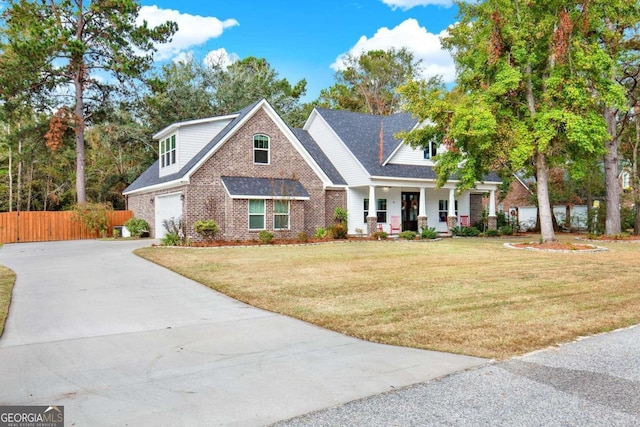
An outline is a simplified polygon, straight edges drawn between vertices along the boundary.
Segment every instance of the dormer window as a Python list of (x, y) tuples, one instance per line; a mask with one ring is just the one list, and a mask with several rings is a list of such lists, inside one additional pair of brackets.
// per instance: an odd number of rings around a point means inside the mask
[(160, 157), (161, 167), (164, 167), (172, 165), (176, 163), (176, 136), (172, 134), (172, 136), (160, 141)]
[(437, 155), (437, 151), (439, 144), (437, 141), (433, 140), (432, 139), (424, 149), (423, 152), (423, 158), (426, 160), (430, 160)]
[(253, 136), (253, 152), (254, 164), (269, 164), (270, 160), (269, 145), (269, 136), (261, 134), (258, 134)]

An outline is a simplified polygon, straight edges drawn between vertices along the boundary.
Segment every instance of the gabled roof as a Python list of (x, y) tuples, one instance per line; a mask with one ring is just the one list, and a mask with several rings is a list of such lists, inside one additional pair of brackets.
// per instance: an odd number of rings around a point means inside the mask
[(222, 182), (230, 197), (235, 198), (267, 198), (284, 199), (307, 200), (310, 198), (309, 194), (299, 181), (290, 179), (276, 179), (245, 177), (221, 177)]
[[(215, 147), (224, 139), (227, 135), (260, 101), (259, 100), (236, 113), (235, 118), (226, 126), (201, 150), (177, 172), (172, 174), (161, 177), (159, 175), (159, 161), (157, 161), (141, 175), (129, 186), (123, 192), (123, 194), (128, 194), (140, 189), (165, 184), (174, 181), (180, 181), (184, 179), (189, 171), (196, 165)], [(235, 115), (225, 116), (226, 117), (232, 117)]]
[[(256, 111), (256, 108), (262, 105), (273, 111), (266, 100), (262, 99), (244, 108), (235, 114), (224, 116), (226, 118), (234, 118), (219, 133), (177, 172), (163, 177), (159, 177), (159, 166), (157, 161), (125, 190), (123, 194), (130, 194), (139, 190), (148, 189), (158, 186), (165, 186), (173, 184), (178, 185), (187, 183), (190, 175), (222, 144), (237, 127)], [(290, 132), (290, 136), (301, 143), (297, 145), (308, 152), (302, 155), (311, 162), (315, 162), (314, 169), (325, 176), (324, 180), (330, 180), (332, 185), (346, 185), (344, 180), (310, 136), (305, 132), (292, 129), (282, 123), (285, 133)], [(305, 140), (300, 141), (298, 135)], [(185, 125), (193, 122), (182, 123)]]
[[(333, 130), (352, 154), (368, 173), (372, 177), (408, 178), (436, 180), (436, 173), (431, 165), (416, 165), (385, 163), (395, 153), (403, 141), (395, 136), (400, 132), (413, 130), (420, 122), (408, 113), (400, 113), (389, 116), (382, 116), (338, 110), (315, 108), (317, 112)], [(492, 173), (484, 177), (485, 181), (491, 181), (502, 182), (496, 174)], [(380, 138), (382, 131), (382, 160), (380, 156)]]
[(332, 182), (335, 185), (347, 185), (347, 183), (326, 155), (321, 149), (317, 143), (308, 132), (302, 129), (292, 128), (291, 130), (320, 167)]

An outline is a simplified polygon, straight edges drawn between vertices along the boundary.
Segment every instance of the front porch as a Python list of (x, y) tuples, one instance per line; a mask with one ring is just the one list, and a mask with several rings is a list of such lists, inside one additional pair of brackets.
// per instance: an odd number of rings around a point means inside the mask
[[(417, 187), (384, 185), (372, 186), (351, 188), (348, 195), (349, 233), (355, 234), (357, 229), (365, 230), (369, 236), (378, 231), (394, 234), (409, 230), (419, 232), (424, 228), (433, 228), (439, 233), (449, 233), (449, 230), (459, 225), (470, 226), (482, 220), (483, 208), (488, 211), (488, 229), (496, 229), (497, 224), (495, 192), (497, 188), (480, 188), (458, 194), (455, 187), (439, 189), (425, 186)], [(483, 200), (488, 193), (488, 206), (483, 207)], [(398, 225), (392, 228), (392, 223)]]

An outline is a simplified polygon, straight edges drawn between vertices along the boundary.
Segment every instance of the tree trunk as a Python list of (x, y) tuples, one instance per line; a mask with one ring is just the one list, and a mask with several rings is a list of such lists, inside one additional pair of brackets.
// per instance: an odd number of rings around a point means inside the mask
[(618, 180), (618, 144), (617, 129), (616, 110), (606, 106), (604, 116), (607, 123), (610, 139), (606, 144), (606, 153), (604, 156), (605, 180), (606, 210), (605, 235), (615, 235), (621, 233), (620, 200), (620, 188)]
[[(85, 154), (84, 131), (85, 124), (83, 94), (86, 70), (86, 66), (83, 56), (79, 55), (72, 58), (72, 62), (75, 66), (73, 78), (75, 93), (75, 115), (74, 120), (75, 124), (76, 154), (76, 184), (77, 202), (82, 203), (86, 202)], [(76, 33), (77, 40), (83, 40), (82, 34), (84, 26), (84, 19), (82, 3), (80, 0), (78, 11), (78, 19)]]
[(539, 152), (536, 156), (537, 197), (538, 199), (538, 209), (540, 220), (540, 229), (542, 242), (552, 242), (556, 241), (553, 225), (553, 215), (551, 209), (548, 190), (548, 181), (549, 171), (545, 155)]
[(638, 174), (638, 153), (640, 149), (640, 104), (637, 104), (635, 108), (635, 113), (636, 137), (635, 144), (632, 145), (632, 186), (635, 214), (634, 231), (634, 235), (640, 235), (640, 180)]
[(18, 156), (17, 177), (17, 181), (16, 204), (16, 209), (19, 213), (22, 209), (22, 168), (23, 164), (22, 157), (22, 143), (19, 138), (18, 145)]

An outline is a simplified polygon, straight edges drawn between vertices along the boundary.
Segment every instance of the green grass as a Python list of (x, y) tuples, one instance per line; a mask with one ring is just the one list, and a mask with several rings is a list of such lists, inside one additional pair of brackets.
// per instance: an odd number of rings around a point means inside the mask
[(191, 249), (145, 248), (137, 250), (137, 254), (235, 298), (258, 307), (299, 318), (326, 328), (371, 341), (501, 359), (572, 340), (578, 337), (640, 323), (640, 243), (599, 243), (610, 248), (609, 252), (589, 253), (552, 253), (507, 249), (502, 246), (506, 239), (445, 239), (438, 242), (370, 241), (302, 246)]
[(0, 266), (0, 338), (4, 331), (5, 322), (8, 315), (12, 292), (16, 277), (14, 272), (6, 267)]

